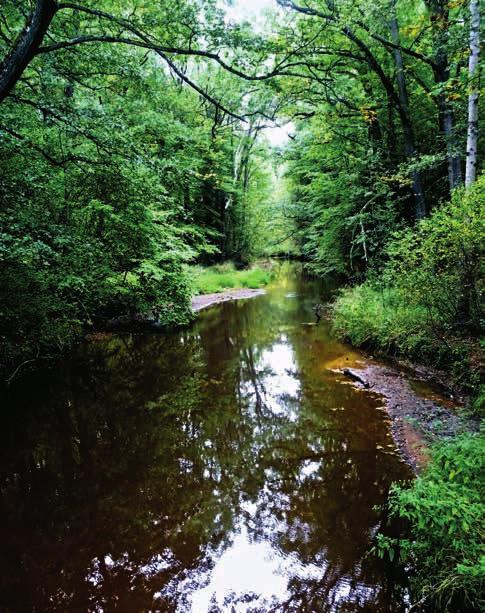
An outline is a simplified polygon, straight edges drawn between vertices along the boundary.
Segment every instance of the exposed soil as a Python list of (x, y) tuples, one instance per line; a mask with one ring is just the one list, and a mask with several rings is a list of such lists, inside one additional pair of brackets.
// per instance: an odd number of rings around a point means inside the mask
[(243, 288), (239, 289), (233, 289), (218, 293), (199, 295), (192, 298), (192, 309), (196, 312), (217, 304), (228, 301), (251, 298), (264, 294), (266, 290), (260, 289), (254, 289)]
[(362, 368), (352, 368), (353, 372), (370, 383), (368, 391), (358, 382), (351, 383), (365, 392), (381, 394), (385, 399), (385, 407), (391, 419), (394, 439), (403, 456), (417, 473), (425, 466), (428, 460), (427, 450), (430, 444), (438, 440), (456, 435), (460, 432), (476, 429), (477, 423), (464, 419), (460, 414), (460, 403), (440, 394), (428, 386), (416, 370), (413, 378), (409, 379), (408, 368), (406, 373), (397, 368), (370, 361)]

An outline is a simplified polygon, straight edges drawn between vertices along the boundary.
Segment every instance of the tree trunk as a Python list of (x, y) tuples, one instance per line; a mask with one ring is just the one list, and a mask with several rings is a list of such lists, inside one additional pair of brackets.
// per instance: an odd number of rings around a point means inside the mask
[(456, 138), (454, 114), (443, 88), (450, 78), (450, 70), (447, 49), (449, 42), (448, 26), (449, 22), (449, 10), (447, 0), (425, 0), (425, 4), (430, 12), (430, 20), (433, 30), (434, 60), (434, 79), (440, 90), (436, 97), (439, 116), (439, 125), (442, 132), (445, 144), (448, 164), (448, 175), (450, 191), (462, 182), (461, 161)]
[(13, 47), (1, 63), (0, 66), (0, 104), (14, 87), (42, 43), (44, 37), (57, 9), (57, 3), (53, 0), (36, 0), (34, 8), (28, 19), (26, 24), (14, 43)]
[(479, 38), (480, 24), (480, 17), (479, 0), (470, 0), (470, 42), (469, 73), (470, 91), (468, 103), (468, 126), (467, 137), (466, 168), (465, 185), (468, 186), (474, 182), (476, 177), (477, 159), (478, 119), (479, 85), (478, 87), (479, 72), (480, 36)]
[[(401, 50), (397, 47), (394, 50), (394, 59), (396, 67), (396, 76), (398, 88), (398, 94), (400, 106), (400, 114), (404, 135), (405, 155), (412, 161), (416, 156), (415, 136), (409, 113), (409, 101), (405, 78), (403, 61)], [(425, 216), (426, 212), (423, 187), (419, 171), (413, 170), (411, 175), (416, 206), (416, 218), (421, 219)], [(393, 43), (398, 46), (400, 45), (398, 24), (396, 15), (395, 0), (391, 0), (391, 19), (390, 26)]]
[(394, 119), (394, 106), (392, 98), (391, 98), (388, 93), (387, 98), (387, 138), (386, 142), (387, 154), (387, 160), (388, 164), (392, 167), (396, 164), (397, 154), (396, 134), (395, 130)]
[(459, 185), (462, 181), (461, 163), (460, 156), (457, 151), (456, 135), (454, 125), (454, 115), (452, 110), (442, 95), (438, 96), (443, 99), (443, 105), (442, 109), (443, 119), (443, 131), (447, 149), (448, 167), (448, 172), (450, 191)]

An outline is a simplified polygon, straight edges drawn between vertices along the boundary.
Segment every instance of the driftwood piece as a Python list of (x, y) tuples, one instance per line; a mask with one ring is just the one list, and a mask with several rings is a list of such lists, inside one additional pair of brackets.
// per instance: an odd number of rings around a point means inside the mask
[(355, 381), (356, 381), (362, 384), (364, 388), (368, 389), (371, 387), (370, 386), (369, 382), (361, 377), (356, 373), (347, 368), (343, 369), (343, 374)]

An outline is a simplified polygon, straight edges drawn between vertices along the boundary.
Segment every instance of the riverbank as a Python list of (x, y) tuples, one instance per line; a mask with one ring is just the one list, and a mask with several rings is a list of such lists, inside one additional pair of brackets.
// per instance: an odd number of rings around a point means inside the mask
[(255, 289), (239, 288), (241, 289), (226, 290), (221, 292), (197, 295), (192, 298), (192, 310), (197, 313), (202, 310), (220, 303), (241, 299), (247, 299), (256, 297), (265, 293), (265, 290), (261, 289)]
[[(465, 419), (459, 414), (463, 407), (463, 399), (452, 396), (451, 391), (446, 389), (437, 372), (411, 364), (389, 363), (366, 357), (357, 350), (349, 352), (350, 361), (339, 360), (328, 367), (336, 372), (343, 372), (343, 366), (352, 366), (352, 371), (369, 383), (369, 389), (362, 389), (366, 393), (382, 395), (384, 402), (384, 407), (390, 418), (393, 437), (402, 457), (411, 467), (418, 475), (429, 462), (429, 446), (440, 440), (449, 438), (463, 432), (475, 431), (479, 428), (477, 421)], [(256, 297), (265, 293), (264, 289), (239, 288), (197, 295), (192, 298), (192, 309), (195, 313), (224, 302)], [(223, 275), (212, 267), (209, 271), (211, 275)], [(440, 381), (439, 385), (434, 386), (430, 381)], [(359, 383), (352, 383), (358, 388), (363, 388)]]
[(412, 569), (410, 577), (411, 597), (415, 608), (424, 603), (432, 611), (443, 611), (443, 602), (449, 602), (448, 611), (477, 611), (483, 584), (483, 564), (481, 560), (481, 535), (483, 531), (483, 436), (479, 435), (480, 419), (464, 409), (464, 403), (444, 389), (440, 391), (429, 385), (425, 378), (431, 374), (428, 368), (384, 364), (370, 360), (363, 365), (353, 364), (352, 374), (359, 377), (365, 385), (352, 382), (362, 388), (364, 393), (379, 393), (384, 399), (384, 408), (390, 418), (392, 435), (401, 455), (412, 468), (417, 478), (409, 482), (395, 481), (391, 488), (387, 506), (390, 516), (400, 520), (407, 528), (396, 538), (388, 538), (382, 531), (377, 534), (377, 547), (382, 557), (389, 557)]
[[(460, 413), (463, 409), (463, 404), (458, 400), (445, 395), (445, 391), (437, 391), (420, 375), (419, 370), (412, 371), (371, 360), (366, 360), (364, 367), (359, 366), (352, 368), (353, 372), (369, 383), (369, 389), (363, 388), (363, 392), (381, 394), (384, 399), (384, 406), (390, 418), (393, 437), (403, 457), (418, 475), (427, 466), (429, 459), (429, 449), (435, 442), (448, 439), (465, 432), (473, 432), (479, 430), (478, 420), (466, 419)], [(352, 383), (357, 387), (362, 388), (362, 384)]]
[(233, 261), (228, 261), (210, 266), (192, 266), (188, 267), (187, 271), (194, 294), (199, 295), (215, 294), (229, 290), (242, 289), (257, 289), (268, 285), (276, 276), (277, 265), (272, 260), (260, 260), (245, 268), (237, 268)]

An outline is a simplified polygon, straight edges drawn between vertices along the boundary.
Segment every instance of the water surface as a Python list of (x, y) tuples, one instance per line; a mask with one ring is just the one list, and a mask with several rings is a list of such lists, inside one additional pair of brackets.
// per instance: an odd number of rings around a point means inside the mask
[(313, 305), (322, 298), (323, 288), (295, 273), (285, 275), (264, 297), (221, 305), (202, 313), (191, 328), (178, 333), (116, 336), (87, 343), (56, 372), (34, 374), (4, 398), (0, 444), (0, 478), (1, 496), (0, 611), (43, 611), (300, 612), (403, 612), (404, 592), (389, 568), (368, 553), (373, 537), (385, 519), (374, 507), (385, 501), (390, 482), (410, 476), (395, 450), (381, 398), (355, 389), (331, 369), (356, 357), (331, 337), (326, 322), (314, 326)]

